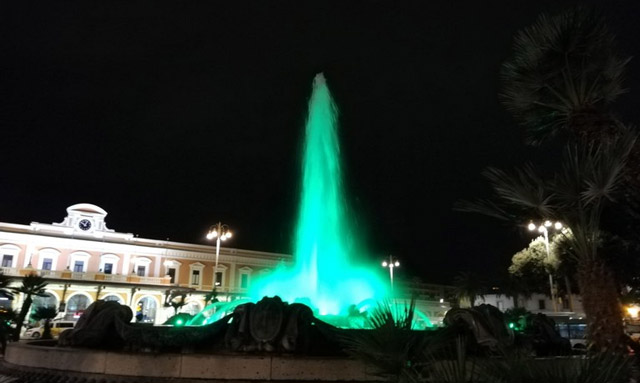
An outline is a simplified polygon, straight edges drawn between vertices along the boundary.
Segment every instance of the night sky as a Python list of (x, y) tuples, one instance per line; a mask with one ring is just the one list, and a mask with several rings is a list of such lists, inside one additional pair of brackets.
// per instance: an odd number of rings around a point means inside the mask
[[(554, 158), (550, 150), (527, 148), (523, 143), (523, 132), (498, 102), (500, 64), (509, 55), (514, 32), (532, 23), (540, 12), (554, 13), (577, 3), (564, 1), (433, 1), (409, 3), (398, 1), (255, 1), (185, 1), (163, 2), (111, 1), (5, 1), (0, 4), (0, 133), (0, 221), (23, 224), (61, 222), (71, 204), (89, 202), (108, 210), (107, 227), (145, 237), (203, 244), (208, 227), (219, 220), (230, 225), (236, 234), (230, 247), (290, 253), (298, 197), (301, 144), (307, 102), (314, 73), (324, 72), (340, 110), (340, 134), (349, 200), (375, 266), (388, 253), (398, 257), (403, 264), (397, 276), (419, 276), (427, 282), (449, 283), (457, 272), (469, 269), (493, 278), (504, 271), (513, 253), (529, 244), (528, 234), (488, 218), (452, 211), (455, 201), (489, 195), (480, 173), (486, 166), (513, 167), (530, 160)], [(640, 1), (592, 3), (604, 11), (623, 55), (639, 56)], [(631, 90), (613, 106), (623, 121), (640, 124), (640, 63), (636, 58), (628, 66), (627, 86)]]

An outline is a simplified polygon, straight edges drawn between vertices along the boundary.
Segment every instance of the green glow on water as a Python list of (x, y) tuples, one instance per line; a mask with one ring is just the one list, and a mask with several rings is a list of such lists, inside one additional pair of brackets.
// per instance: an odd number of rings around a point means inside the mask
[[(313, 309), (315, 315), (339, 327), (366, 328), (370, 326), (366, 318), (367, 312), (375, 306), (377, 301), (387, 296), (388, 279), (377, 261), (368, 257), (353, 228), (343, 188), (339, 142), (337, 132), (337, 110), (323, 75), (319, 73), (314, 79), (307, 117), (302, 168), (301, 197), (295, 235), (293, 265), (280, 265), (268, 275), (254, 278), (251, 284), (250, 299), (214, 303), (208, 306), (188, 323), (194, 325), (209, 324), (221, 319), (239, 305), (251, 301), (256, 302), (265, 297), (279, 296), (283, 301), (304, 303)], [(420, 328), (430, 327), (431, 323), (425, 315), (416, 310)]]
[(337, 133), (337, 110), (323, 75), (319, 74), (315, 77), (307, 115), (302, 171), (301, 197), (295, 234), (294, 255), (295, 264), (287, 268), (283, 265), (271, 274), (252, 282), (251, 298), (258, 299), (264, 296), (278, 295), (285, 301), (306, 303), (322, 315), (345, 314), (349, 306), (370, 298), (382, 298), (386, 293), (386, 283), (379, 279), (380, 270), (371, 270), (379, 264), (367, 258), (353, 230), (343, 188), (339, 143)]

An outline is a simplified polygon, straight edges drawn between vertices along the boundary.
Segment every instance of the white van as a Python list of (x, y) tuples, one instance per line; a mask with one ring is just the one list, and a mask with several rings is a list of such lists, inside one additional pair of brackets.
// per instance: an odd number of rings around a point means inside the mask
[[(58, 338), (61, 332), (74, 327), (76, 322), (72, 321), (53, 321), (50, 323), (51, 329), (51, 334), (54, 339)], [(44, 325), (38, 327), (34, 327), (26, 330), (22, 338), (37, 339), (41, 338), (44, 332)]]

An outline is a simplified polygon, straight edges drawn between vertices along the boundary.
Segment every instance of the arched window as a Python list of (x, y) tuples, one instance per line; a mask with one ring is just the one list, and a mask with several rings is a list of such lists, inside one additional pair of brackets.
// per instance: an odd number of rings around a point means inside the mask
[(87, 272), (88, 262), (89, 262), (90, 254), (85, 252), (75, 252), (70, 255), (70, 267), (71, 271), (76, 272)]
[(136, 257), (131, 260), (133, 267), (133, 274), (143, 277), (149, 276), (149, 272), (151, 261), (152, 263), (151, 259), (144, 257)]
[(136, 305), (136, 309), (135, 316), (136, 322), (143, 323), (154, 323), (156, 315), (157, 305), (156, 300), (151, 297), (147, 296), (140, 299)]
[(78, 320), (83, 313), (90, 304), (92, 300), (87, 296), (83, 294), (75, 294), (68, 299), (66, 306), (65, 320)]
[(39, 270), (48, 271), (57, 270), (57, 264), (58, 258), (60, 254), (60, 251), (52, 248), (47, 248), (39, 250), (38, 255), (38, 262), (37, 267)]
[(20, 249), (18, 246), (11, 244), (5, 244), (0, 247), (0, 254), (1, 262), (0, 266), (4, 268), (13, 268), (17, 267), (17, 260)]
[(119, 258), (116, 254), (102, 254), (101, 258), (99, 270), (106, 274), (116, 274), (118, 266)]
[(113, 301), (117, 302), (121, 304), (124, 304), (124, 300), (119, 296), (114, 294), (109, 294), (111, 295), (104, 296), (102, 299), (102, 300), (107, 301)]

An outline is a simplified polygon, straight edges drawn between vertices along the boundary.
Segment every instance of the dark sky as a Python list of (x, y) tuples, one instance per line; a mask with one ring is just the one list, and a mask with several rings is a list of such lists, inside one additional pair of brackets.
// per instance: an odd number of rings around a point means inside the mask
[[(480, 172), (487, 166), (510, 167), (551, 154), (523, 146), (523, 134), (497, 100), (499, 64), (509, 55), (513, 33), (533, 22), (540, 12), (556, 12), (576, 3), (564, 1), (357, 1), (198, 1), (147, 2), (119, 1), (7, 1), (0, 3), (0, 129), (2, 133), (0, 175), (0, 222), (61, 222), (69, 205), (82, 202), (95, 203), (108, 211), (108, 227), (146, 237), (200, 243), (209, 225), (221, 220), (236, 230), (233, 247), (289, 253), (298, 196), (299, 162), (306, 104), (314, 74), (323, 70), (340, 109), (340, 133), (349, 198), (375, 265), (386, 254), (393, 253), (404, 263), (400, 275), (419, 275), (429, 282), (448, 282), (460, 270), (474, 270), (492, 277), (505, 269), (512, 254), (529, 243), (528, 235), (485, 217), (453, 212), (454, 202), (488, 194)], [(590, 2), (604, 10), (624, 55), (638, 56), (640, 3), (632, 2)], [(636, 58), (629, 66), (627, 86), (632, 90), (614, 106), (623, 120), (639, 124), (640, 65)]]

